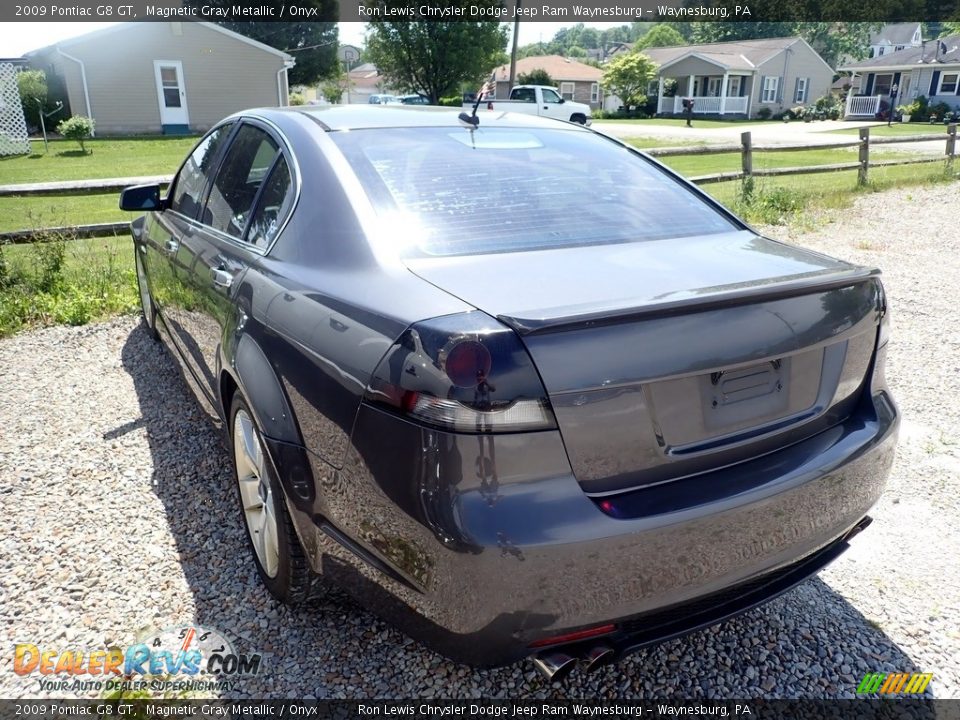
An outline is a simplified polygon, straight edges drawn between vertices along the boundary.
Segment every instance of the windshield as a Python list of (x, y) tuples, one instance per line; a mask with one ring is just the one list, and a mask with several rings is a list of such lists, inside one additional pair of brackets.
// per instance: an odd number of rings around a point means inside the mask
[(396, 128), (330, 133), (348, 160), (381, 218), (387, 222), (403, 256), (445, 256), (532, 250), (639, 241), (727, 232), (740, 229), (734, 222), (649, 161), (612, 142), (594, 134), (564, 129), (484, 128), (474, 131), (458, 128)]

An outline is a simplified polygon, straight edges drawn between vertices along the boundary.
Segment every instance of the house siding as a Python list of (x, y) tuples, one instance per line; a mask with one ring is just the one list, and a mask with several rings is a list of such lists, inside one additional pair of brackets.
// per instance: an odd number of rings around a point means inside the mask
[[(763, 107), (768, 107), (775, 114), (796, 106), (794, 95), (798, 78), (808, 78), (808, 87), (804, 104), (809, 104), (829, 93), (834, 73), (811, 47), (802, 42), (796, 42), (788, 49), (780, 52), (758, 65), (757, 72), (758, 80), (754, 84), (751, 115), (756, 116), (756, 111)], [(781, 78), (777, 101), (773, 103), (761, 103), (762, 77), (775, 76)]]
[(931, 84), (933, 80), (933, 73), (937, 70), (941, 75), (945, 72), (950, 73), (960, 73), (960, 65), (952, 66), (946, 64), (935, 67), (926, 67), (913, 71), (913, 77), (910, 91), (911, 99), (920, 95), (926, 96), (930, 104), (944, 102), (954, 108), (960, 108), (960, 95), (951, 94), (935, 95), (930, 95)]
[[(250, 107), (279, 105), (277, 74), (283, 67), (283, 58), (197, 23), (152, 22), (132, 24), (109, 34), (70, 44), (64, 50), (85, 63), (91, 109), (98, 135), (162, 132), (153, 60), (176, 60), (182, 62), (190, 131), (202, 132), (229, 114)], [(64, 69), (72, 110), (75, 114), (86, 113), (77, 63), (67, 61), (56, 63)], [(287, 102), (286, 78), (282, 73), (283, 105)]]

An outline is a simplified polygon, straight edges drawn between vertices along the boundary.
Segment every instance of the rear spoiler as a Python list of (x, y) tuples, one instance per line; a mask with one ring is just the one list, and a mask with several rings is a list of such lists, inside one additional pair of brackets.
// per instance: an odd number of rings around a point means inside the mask
[(800, 275), (758, 286), (752, 283), (747, 286), (738, 285), (720, 286), (715, 290), (673, 299), (654, 300), (641, 306), (604, 308), (584, 307), (582, 312), (554, 317), (538, 318), (499, 315), (498, 319), (523, 336), (554, 332), (560, 332), (648, 319), (672, 316), (753, 303), (759, 300), (767, 301), (787, 298), (855, 285), (878, 278), (882, 274), (878, 268), (855, 267), (844, 271), (823, 271)]

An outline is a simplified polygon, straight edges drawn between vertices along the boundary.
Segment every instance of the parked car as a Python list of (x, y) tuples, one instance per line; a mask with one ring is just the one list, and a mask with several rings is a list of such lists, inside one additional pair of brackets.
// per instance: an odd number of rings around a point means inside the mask
[[(489, 110), (504, 112), (516, 112), (542, 116), (587, 125), (592, 124), (592, 111), (589, 105), (578, 103), (564, 99), (557, 88), (537, 85), (522, 85), (512, 88), (509, 100), (483, 99), (480, 106)], [(463, 109), (472, 109), (476, 102), (474, 97), (464, 97)]]
[(428, 97), (418, 94), (414, 94), (412, 95), (406, 95), (399, 98), (400, 103), (406, 105), (430, 105), (430, 100)]
[(840, 556), (881, 493), (893, 458), (899, 415), (884, 378), (889, 314), (879, 272), (762, 237), (706, 194), (645, 154), (588, 129), (516, 113), (484, 114), (477, 129), (460, 124), (457, 109), (342, 107), (249, 110), (219, 122), (191, 151), (164, 195), (157, 184), (127, 188), (119, 200), (123, 209), (147, 213), (131, 223), (144, 324), (168, 344), (200, 402), (231, 443), (240, 511), (260, 578), (275, 598), (292, 604), (307, 601), (326, 583), (335, 584), (431, 647), (461, 662), (490, 666), (531, 656), (546, 677), (558, 678), (580, 660), (588, 671), (622, 653), (720, 621), (783, 593)]
[(374, 94), (369, 96), (368, 100), (368, 104), (399, 104), (400, 100), (397, 96), (386, 94)]

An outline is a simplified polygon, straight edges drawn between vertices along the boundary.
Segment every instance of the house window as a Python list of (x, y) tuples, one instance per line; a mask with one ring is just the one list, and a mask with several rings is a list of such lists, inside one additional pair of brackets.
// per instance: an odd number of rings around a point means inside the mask
[(897, 45), (896, 47), (895, 45), (894, 51), (899, 51), (904, 49), (906, 47), (903, 45)]
[(808, 78), (802, 77), (797, 79), (794, 101), (796, 103), (802, 103), (806, 102), (807, 96)]
[(595, 104), (599, 102), (599, 83), (591, 83), (590, 102)]
[(741, 93), (741, 84), (742, 78), (739, 76), (731, 76), (728, 81), (728, 88), (727, 97), (739, 97)]
[(937, 94), (940, 95), (952, 95), (956, 94), (958, 82), (958, 73), (942, 73)]
[(879, 47), (878, 56), (883, 56), (885, 53), (885, 46), (881, 46)]
[(779, 78), (775, 76), (768, 76), (763, 79), (761, 98), (761, 102), (766, 103), (772, 103), (776, 102), (779, 82)]
[(651, 97), (658, 96), (659, 92), (659, 80), (652, 80), (648, 82), (646, 94)]
[(886, 96), (890, 95), (893, 78), (893, 74), (879, 74), (875, 76), (873, 91), (873, 94)]
[(574, 92), (575, 86), (573, 82), (561, 82), (560, 87), (560, 92), (562, 97), (567, 100), (573, 100), (574, 96)]

